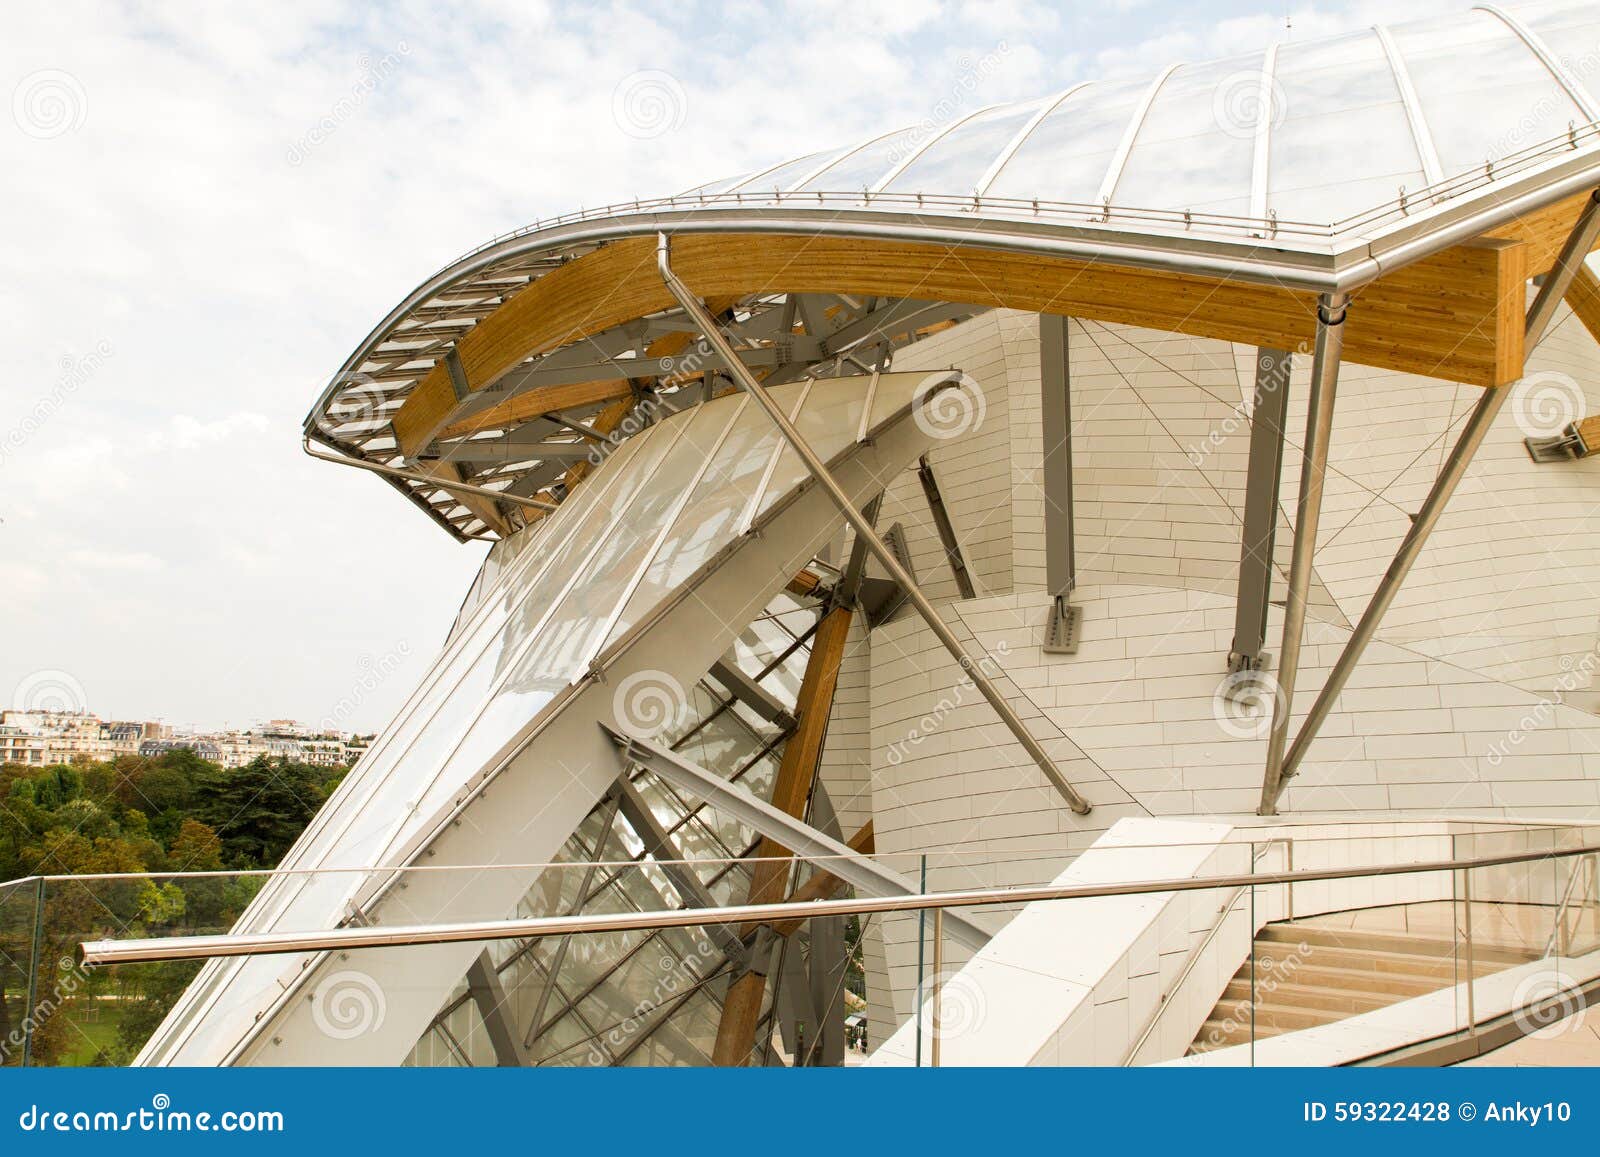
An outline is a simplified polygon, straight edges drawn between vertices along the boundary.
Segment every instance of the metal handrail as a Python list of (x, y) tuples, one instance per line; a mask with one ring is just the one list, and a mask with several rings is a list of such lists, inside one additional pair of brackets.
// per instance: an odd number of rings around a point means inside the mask
[[(1189, 950), (1183, 965), (1169, 990), (1161, 995), (1157, 1007), (1146, 1026), (1127, 1053), (1123, 1062), (1124, 1067), (1130, 1066), (1158, 1027), (1163, 1016), (1172, 1004), (1172, 998), (1180, 991), (1206, 950), (1218, 934), (1240, 899), (1253, 885), (1242, 885), (1232, 891), (1220, 907), (1217, 916), (1201, 941)], [(1273, 845), (1281, 843), (1288, 849), (1287, 869), (1293, 869), (1293, 837), (1282, 837), (1267, 841), (1252, 858), (1252, 866), (1263, 858)], [(1288, 912), (1289, 919), (1293, 919), (1292, 900)], [(1292, 884), (1289, 893), (1292, 898)]]
[(464, 252), (439, 272), (511, 240), (561, 226), (626, 215), (690, 209), (768, 205), (789, 206), (876, 205), (910, 209), (973, 212), (988, 208), (1034, 217), (1047, 215), (1103, 224), (1109, 219), (1158, 223), (1188, 230), (1196, 226), (1233, 230), (1257, 236), (1295, 234), (1330, 240), (1362, 228), (1370, 228), (1387, 219), (1409, 216), (1413, 209), (1441, 202), (1505, 178), (1551, 156), (1573, 151), (1600, 134), (1600, 122), (1587, 122), (1500, 158), (1491, 165), (1460, 172), (1332, 222), (1321, 223), (1280, 218), (1161, 209), (1101, 202), (1078, 202), (968, 194), (895, 193), (860, 190), (763, 190), (752, 188), (712, 194), (694, 192), (632, 200), (560, 214), (502, 233)]
[[(1543, 950), (1543, 956), (1547, 958), (1554, 955), (1559, 941), (1564, 955), (1570, 954), (1571, 938), (1565, 932), (1566, 915), (1571, 906), (1573, 894), (1580, 876), (1587, 878), (1591, 892), (1600, 877), (1600, 865), (1591, 857), (1582, 857), (1574, 865), (1555, 913), (1552, 928)], [(1591, 896), (1585, 895), (1583, 903), (1591, 903)]]
[(309, 932), (286, 932), (89, 941), (80, 944), (78, 958), (86, 965), (137, 963), (445, 943), (488, 942), (544, 936), (710, 925), (981, 906), (1087, 898), (1434, 873), (1600, 854), (1600, 844), (1589, 844), (1558, 852), (1542, 851), (1394, 865), (1380, 865), (1198, 878), (1190, 877), (1102, 884), (986, 889), (893, 896), (625, 913), (607, 913), (403, 926), (356, 926)]

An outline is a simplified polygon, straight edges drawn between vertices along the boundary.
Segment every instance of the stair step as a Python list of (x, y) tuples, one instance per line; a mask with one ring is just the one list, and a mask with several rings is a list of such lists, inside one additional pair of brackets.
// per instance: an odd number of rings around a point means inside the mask
[[(1387, 996), (1373, 993), (1364, 985), (1357, 987), (1279, 983), (1269, 992), (1257, 991), (1256, 998), (1295, 1007), (1335, 1011), (1343, 1015), (1353, 1015), (1387, 1006), (1391, 1002)], [(1247, 980), (1235, 979), (1228, 984), (1221, 999), (1222, 1003), (1251, 1000), (1251, 986)]]
[[(1354, 929), (1337, 929), (1290, 924), (1267, 926), (1257, 939), (1268, 943), (1305, 944), (1314, 947), (1340, 947), (1358, 950), (1433, 957), (1452, 957), (1459, 952), (1464, 958), (1466, 946), (1446, 938), (1399, 932), (1372, 932)], [(1529, 962), (1539, 955), (1527, 947), (1473, 938), (1473, 955), (1476, 960), (1511, 965)]]
[[(1304, 953), (1298, 947), (1278, 942), (1258, 942), (1255, 954), (1257, 977), (1269, 972), (1296, 972), (1311, 962), (1380, 976), (1389, 975), (1418, 976), (1438, 979), (1442, 983), (1452, 983), (1467, 972), (1465, 958), (1457, 960), (1447, 956), (1419, 955), (1398, 952), (1374, 951), (1331, 945), (1310, 945)], [(1475, 958), (1473, 971), (1478, 977), (1500, 971), (1509, 966), (1505, 963)], [(1248, 975), (1249, 961), (1242, 970)]]

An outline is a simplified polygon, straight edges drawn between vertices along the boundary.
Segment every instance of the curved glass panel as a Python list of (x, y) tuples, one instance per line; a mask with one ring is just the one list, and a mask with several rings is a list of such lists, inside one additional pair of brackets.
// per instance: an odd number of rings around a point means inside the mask
[(843, 153), (843, 148), (820, 151), (783, 164), (769, 172), (750, 176), (736, 185), (730, 186), (727, 191), (767, 192), (772, 190), (787, 191), (793, 183), (813, 171), (830, 156), (836, 157)]
[(1043, 100), (1003, 106), (976, 115), (933, 143), (886, 186), (884, 191), (958, 195), (972, 195), (978, 182), (999, 154), (1043, 106)]
[(1558, 0), (1553, 2), (1517, 6), (1511, 13), (1522, 22), (1565, 67), (1573, 80), (1584, 87), (1592, 98), (1600, 93), (1600, 14), (1591, 2)]
[(1096, 201), (1108, 167), (1133, 112), (1150, 83), (1149, 79), (1090, 85), (1073, 94), (1044, 118), (999, 172), (987, 191), (992, 196), (1088, 203)]
[(801, 186), (802, 191), (851, 192), (869, 190), (892, 169), (927, 139), (930, 131), (921, 126), (911, 126), (879, 137), (838, 161)]
[[(1427, 183), (1398, 85), (1377, 33), (1365, 31), (1325, 41), (1282, 45), (1278, 52), (1274, 76), (1277, 121), (1270, 135), (1268, 207), (1287, 220), (1331, 224), (1337, 218), (1396, 198), (1402, 185), (1413, 192)], [(1330, 182), (1328, 157), (1341, 158), (1341, 179)]]
[(1446, 177), (1460, 174), (1564, 133), (1569, 123), (1588, 121), (1542, 63), (1506, 25), (1490, 13), (1476, 12), (1393, 27), (1391, 34), (1410, 75)]
[(1179, 68), (1167, 77), (1148, 109), (1111, 198), (1112, 204), (1145, 208), (1183, 209), (1245, 216), (1249, 209), (1263, 54)]

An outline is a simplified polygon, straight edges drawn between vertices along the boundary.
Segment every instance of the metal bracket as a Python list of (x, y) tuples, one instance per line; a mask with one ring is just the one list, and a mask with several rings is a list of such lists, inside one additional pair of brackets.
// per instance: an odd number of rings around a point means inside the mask
[(1529, 437), (1524, 439), (1524, 444), (1533, 461), (1543, 464), (1581, 459), (1594, 452), (1584, 441), (1576, 424), (1571, 424), (1559, 434), (1551, 437)]
[(1068, 603), (1064, 597), (1058, 597), (1053, 601), (1048, 617), (1042, 651), (1047, 654), (1072, 655), (1078, 653), (1081, 627), (1082, 608)]
[(1265, 671), (1270, 669), (1272, 662), (1272, 656), (1270, 652), (1261, 652), (1253, 656), (1246, 655), (1236, 651), (1230, 651), (1227, 657), (1227, 670), (1229, 674), (1236, 674), (1245, 671)]

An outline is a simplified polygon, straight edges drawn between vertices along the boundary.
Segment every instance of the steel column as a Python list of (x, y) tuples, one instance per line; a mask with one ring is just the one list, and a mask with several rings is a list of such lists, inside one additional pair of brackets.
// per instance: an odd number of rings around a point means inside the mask
[[(717, 900), (699, 878), (629, 779), (630, 772), (625, 771), (617, 780), (615, 786), (620, 812), (682, 899), (686, 907), (706, 908), (719, 906)], [(734, 928), (714, 926), (707, 930), (730, 958), (741, 959), (745, 946)]]
[(1292, 360), (1287, 350), (1258, 349), (1251, 419), (1251, 429), (1234, 636), (1228, 659), (1229, 672), (1262, 669), (1265, 665), (1264, 649), (1273, 566), (1273, 556)]
[(1260, 810), (1263, 815), (1273, 815), (1281, 788), (1281, 772), (1297, 673), (1321, 507), (1348, 296), (1328, 293), (1320, 298), (1308, 408), (1307, 427), (1282, 640)]
[[(1293, 776), (1380, 624), (1513, 387), (1503, 386), (1485, 389), (1411, 525), (1396, 554), (1311, 709), (1282, 765), (1271, 797), (1263, 796), (1263, 812), (1271, 815), (1286, 780)], [(1585, 205), (1526, 317), (1524, 349), (1531, 350), (1543, 335), (1584, 260), (1600, 237), (1600, 190), (1595, 191)]]
[(477, 1005), (499, 1067), (523, 1067), (530, 1063), (527, 1052), (519, 1040), (515, 1027), (509, 1020), (509, 998), (501, 982), (499, 974), (492, 961), (489, 950), (485, 949), (475, 958), (466, 975), (468, 991)]
[(701, 301), (673, 273), (670, 266), (670, 243), (666, 234), (658, 234), (658, 269), (666, 287), (694, 321), (742, 388), (758, 403), (807, 467), (882, 566), (900, 586), (935, 634), (1074, 812), (1086, 815), (1092, 808), (1063, 775), (977, 661), (970, 656), (907, 571), (858, 510), (826, 466), (737, 355)]
[(1045, 555), (1047, 592), (1057, 598), (1066, 598), (1075, 586), (1075, 546), (1072, 443), (1070, 403), (1069, 320), (1064, 316), (1040, 313), (1041, 425), (1043, 444), (1042, 486), (1045, 498)]
[(962, 598), (971, 599), (976, 597), (976, 591), (964, 559), (964, 555), (939, 488), (935, 474), (926, 454), (919, 456), (917, 473), (927, 505)]
[[(707, 801), (713, 808), (745, 824), (802, 858), (819, 861), (818, 866), (865, 893), (876, 896), (904, 896), (916, 894), (917, 887), (894, 871), (869, 858), (714, 773), (649, 740), (633, 737), (599, 724), (618, 747), (622, 757), (652, 771), (675, 787)], [(981, 948), (990, 938), (986, 930), (953, 913), (949, 918), (952, 935), (973, 949)]]

